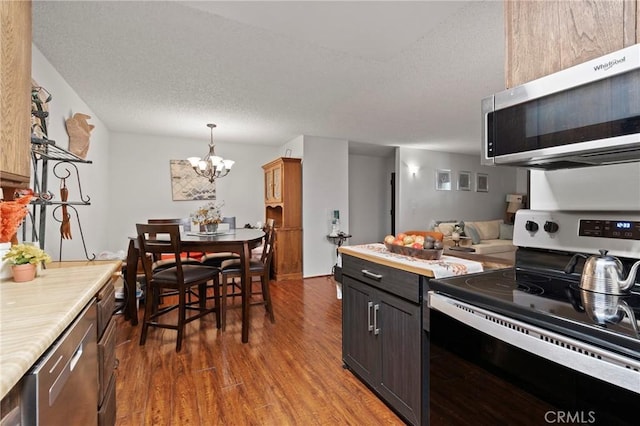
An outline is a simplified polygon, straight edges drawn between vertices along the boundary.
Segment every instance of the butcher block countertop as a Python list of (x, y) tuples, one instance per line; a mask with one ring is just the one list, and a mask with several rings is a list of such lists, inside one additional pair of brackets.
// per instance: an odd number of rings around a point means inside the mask
[(349, 255), (383, 265), (432, 278), (442, 278), (450, 276), (474, 273), (483, 271), (483, 266), (481, 262), (444, 255), (438, 260), (425, 260), (409, 256), (393, 253), (387, 250), (384, 244), (377, 243), (351, 246), (344, 246), (340, 247), (339, 252), (345, 255)]
[(83, 262), (61, 262), (49, 264), (34, 281), (23, 283), (16, 283), (10, 278), (0, 280), (0, 399), (4, 397), (21, 378), (57, 339), (95, 295), (121, 266), (121, 261), (104, 261)]

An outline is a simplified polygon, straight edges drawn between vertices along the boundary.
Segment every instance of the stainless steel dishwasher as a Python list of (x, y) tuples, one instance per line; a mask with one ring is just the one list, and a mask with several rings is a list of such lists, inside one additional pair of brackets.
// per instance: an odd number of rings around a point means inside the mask
[(93, 301), (84, 309), (62, 335), (34, 366), (26, 376), (22, 396), (22, 417), (24, 425), (97, 425), (98, 386), (97, 331), (96, 333), (97, 316), (96, 303)]

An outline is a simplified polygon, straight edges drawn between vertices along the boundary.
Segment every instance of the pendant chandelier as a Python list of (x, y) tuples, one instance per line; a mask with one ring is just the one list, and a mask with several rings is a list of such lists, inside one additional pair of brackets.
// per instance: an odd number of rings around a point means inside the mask
[(209, 145), (209, 152), (204, 158), (192, 157), (187, 158), (197, 175), (207, 178), (212, 184), (215, 179), (224, 177), (229, 174), (232, 167), (235, 162), (231, 160), (220, 157), (215, 154), (215, 146), (213, 140), (213, 129), (217, 126), (214, 124), (206, 124), (211, 130), (211, 137)]

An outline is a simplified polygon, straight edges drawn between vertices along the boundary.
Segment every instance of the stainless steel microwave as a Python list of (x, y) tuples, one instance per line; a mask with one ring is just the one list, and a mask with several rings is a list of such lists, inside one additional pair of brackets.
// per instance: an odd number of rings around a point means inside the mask
[(640, 43), (604, 56), (495, 94), (482, 100), (482, 127), (483, 135), (481, 163), (485, 165), (506, 165), (549, 170), (640, 161)]

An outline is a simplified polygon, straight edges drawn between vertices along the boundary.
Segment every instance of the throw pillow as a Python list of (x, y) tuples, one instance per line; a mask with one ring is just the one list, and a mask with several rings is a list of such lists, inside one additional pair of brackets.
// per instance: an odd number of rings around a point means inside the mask
[(445, 236), (450, 236), (456, 223), (452, 223), (439, 223), (436, 230), (440, 232)]
[(512, 240), (513, 238), (513, 232), (514, 226), (510, 224), (500, 224), (500, 226), (499, 239)]
[(500, 224), (504, 221), (500, 219), (499, 220), (483, 221), (479, 221), (473, 222), (473, 224), (482, 239), (485, 240), (498, 239), (499, 237)]
[(435, 229), (440, 232), (445, 236), (451, 236), (458, 226), (458, 231), (461, 236), (466, 236), (465, 231), (465, 225), (464, 221), (454, 221), (450, 222), (440, 222)]
[(460, 235), (462, 236), (466, 236), (465, 231), (465, 222), (463, 221), (461, 221), (456, 224), (459, 228)]
[(481, 241), (481, 239), (478, 232), (473, 225), (469, 224), (467, 224), (465, 228), (466, 236), (470, 237), (472, 240), (472, 244), (479, 244)]
[[(434, 230), (438, 231), (440, 227), (440, 225), (445, 225), (444, 227), (445, 231), (448, 230), (448, 225), (449, 225), (453, 225), (457, 223), (459, 221), (456, 219), (450, 219), (446, 220), (437, 220), (433, 221), (434, 225)], [(449, 234), (450, 236), (450, 231)], [(451, 227), (452, 230), (452, 226)]]

